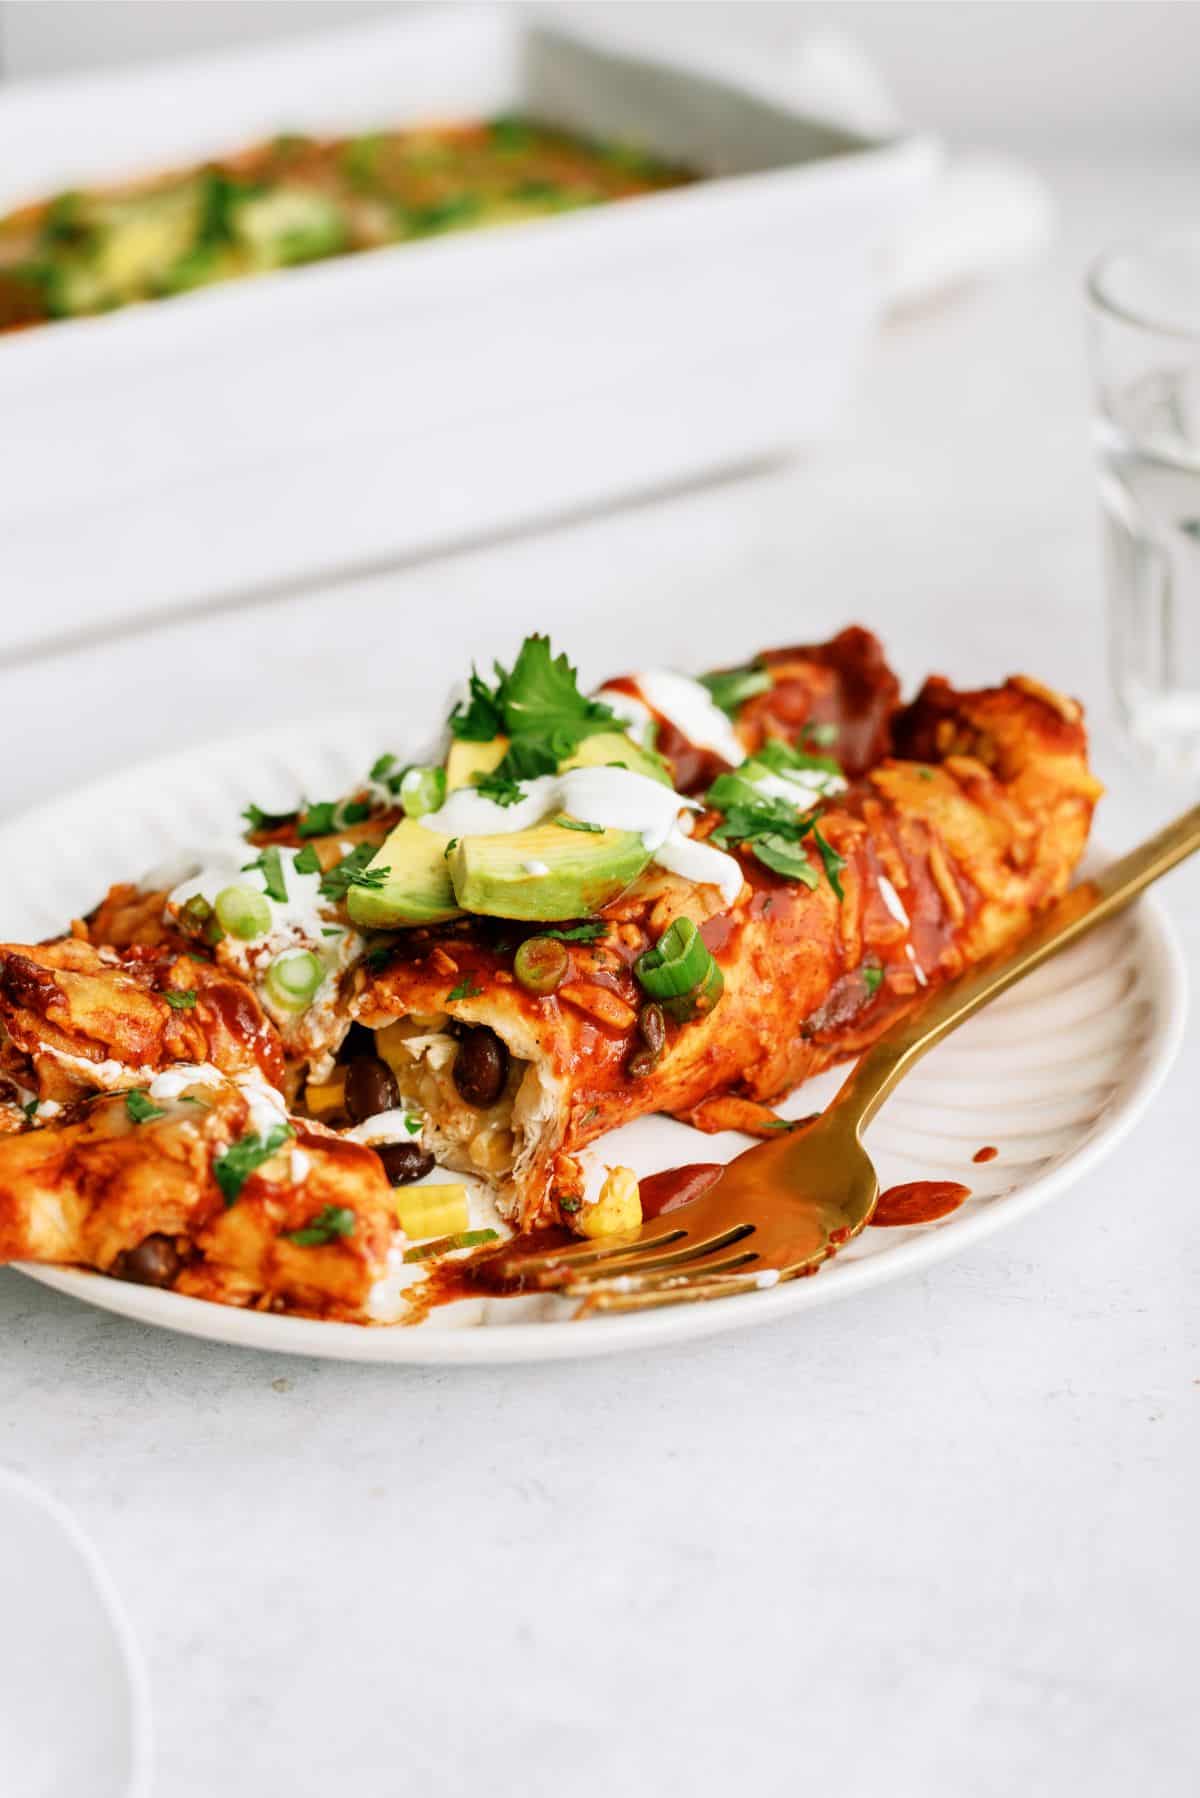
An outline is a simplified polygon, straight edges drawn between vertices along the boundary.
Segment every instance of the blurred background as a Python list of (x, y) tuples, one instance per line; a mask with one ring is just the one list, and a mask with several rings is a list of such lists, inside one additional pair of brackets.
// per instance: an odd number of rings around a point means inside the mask
[[(969, 139), (1041, 139), (1046, 141), (1200, 143), (1200, 115), (1195, 104), (1196, 8), (1159, 0), (1089, 5), (1067, 0), (1021, 4), (1014, 0), (832, 4), (716, 0), (712, 3), (645, 4), (567, 5), (553, 9), (595, 19), (639, 42), (672, 44), (704, 38), (735, 41), (776, 54), (810, 32), (850, 33), (877, 64), (909, 119)], [(0, 0), (0, 69), (10, 79), (173, 56), (340, 26), (412, 9), (379, 0), (42, 0)]]

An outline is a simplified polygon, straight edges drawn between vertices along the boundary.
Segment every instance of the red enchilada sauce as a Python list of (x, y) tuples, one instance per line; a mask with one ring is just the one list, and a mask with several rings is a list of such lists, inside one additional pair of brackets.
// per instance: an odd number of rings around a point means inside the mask
[(873, 1227), (899, 1227), (931, 1222), (952, 1214), (971, 1196), (970, 1189), (960, 1183), (950, 1182), (917, 1181), (891, 1187), (880, 1194), (874, 1211), (869, 1221)]

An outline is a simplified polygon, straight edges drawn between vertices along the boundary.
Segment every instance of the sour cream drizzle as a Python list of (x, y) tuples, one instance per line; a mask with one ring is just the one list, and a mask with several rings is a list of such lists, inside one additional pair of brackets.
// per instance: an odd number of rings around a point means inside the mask
[(692, 842), (681, 826), (681, 814), (702, 809), (698, 801), (686, 799), (658, 781), (622, 768), (601, 767), (571, 769), (564, 773), (539, 777), (524, 783), (524, 797), (510, 806), (502, 806), (471, 787), (456, 790), (439, 810), (421, 817), (420, 824), (438, 835), (453, 837), (515, 833), (532, 827), (554, 812), (562, 811), (579, 820), (605, 828), (639, 833), (654, 862), (690, 880), (718, 886), (726, 904), (734, 903), (744, 880), (737, 859), (706, 844)]
[(746, 753), (728, 716), (718, 707), (705, 686), (698, 680), (670, 671), (650, 671), (633, 677), (642, 701), (619, 689), (603, 688), (596, 696), (646, 740), (648, 726), (654, 722), (654, 713), (666, 720), (695, 747), (709, 750), (734, 767), (743, 762)]

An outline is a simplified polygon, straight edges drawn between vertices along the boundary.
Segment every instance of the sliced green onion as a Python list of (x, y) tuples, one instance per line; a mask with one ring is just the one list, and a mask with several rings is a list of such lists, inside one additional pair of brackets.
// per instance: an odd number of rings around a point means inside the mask
[(406, 815), (411, 818), (418, 818), (438, 810), (444, 802), (446, 791), (446, 775), (443, 767), (415, 765), (406, 770), (400, 783), (399, 798)]
[(674, 1020), (679, 1021), (713, 1010), (724, 990), (723, 975), (694, 923), (688, 918), (677, 918), (652, 950), (647, 951), (635, 962), (635, 973), (642, 986)]
[(249, 941), (268, 932), (271, 924), (271, 911), (267, 899), (253, 889), (242, 885), (232, 885), (225, 888), (217, 895), (214, 907), (218, 923), (228, 933), (243, 940)]
[(415, 1262), (454, 1251), (479, 1246), (498, 1239), (499, 1233), (492, 1228), (464, 1231), (413, 1247), (405, 1251), (403, 1258), (406, 1263)]
[(314, 953), (305, 949), (286, 950), (275, 958), (267, 971), (265, 983), (270, 995), (279, 1005), (291, 1010), (303, 1010), (308, 1006), (321, 983), (323, 976), (322, 964)]
[(738, 669), (701, 676), (701, 684), (707, 688), (716, 704), (730, 716), (735, 716), (743, 703), (750, 698), (769, 690), (773, 683), (770, 673), (759, 663)]
[(569, 954), (562, 941), (543, 936), (534, 936), (522, 942), (515, 954), (513, 970), (518, 983), (528, 991), (539, 996), (546, 996), (554, 992), (566, 976), (569, 966)]

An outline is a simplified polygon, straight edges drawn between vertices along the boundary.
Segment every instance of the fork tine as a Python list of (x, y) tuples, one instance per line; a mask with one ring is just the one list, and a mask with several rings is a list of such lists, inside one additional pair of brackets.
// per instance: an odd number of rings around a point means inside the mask
[(689, 1231), (673, 1216), (643, 1226), (638, 1234), (607, 1242), (583, 1241), (548, 1251), (500, 1253), (491, 1257), (488, 1264), (490, 1270), (504, 1278), (531, 1278), (554, 1270), (588, 1266), (595, 1262), (640, 1254), (648, 1250), (686, 1240)]
[(736, 1273), (759, 1261), (759, 1253), (745, 1242), (746, 1232), (741, 1232), (731, 1240), (707, 1246), (709, 1252), (702, 1252), (702, 1244), (693, 1255), (678, 1254), (655, 1259), (643, 1270), (641, 1264), (631, 1264), (628, 1271), (603, 1267), (569, 1278), (559, 1286), (568, 1296), (583, 1297), (602, 1291), (629, 1294), (647, 1293), (674, 1286), (704, 1282), (711, 1277)]
[(755, 1291), (759, 1286), (758, 1276), (755, 1272), (726, 1274), (709, 1279), (657, 1285), (636, 1292), (595, 1289), (589, 1291), (583, 1299), (576, 1316), (577, 1321), (595, 1313), (628, 1313), (725, 1298)]
[(625, 1249), (615, 1249), (603, 1258), (584, 1261), (572, 1260), (564, 1266), (556, 1264), (533, 1277), (541, 1287), (556, 1286), (579, 1279), (607, 1278), (690, 1265), (693, 1260), (727, 1248), (750, 1232), (748, 1226), (739, 1225), (707, 1233), (699, 1238), (685, 1237), (673, 1243), (669, 1237), (657, 1247), (634, 1244)]

